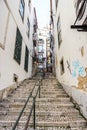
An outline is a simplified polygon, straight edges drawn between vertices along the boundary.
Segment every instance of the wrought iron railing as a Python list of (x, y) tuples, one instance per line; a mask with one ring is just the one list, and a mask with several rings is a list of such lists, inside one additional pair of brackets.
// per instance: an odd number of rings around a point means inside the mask
[[(36, 126), (36, 112), (35, 107), (36, 99), (39, 92), (39, 99), (41, 97), (40, 93), (41, 89), (42, 79), (40, 79), (39, 82), (39, 84), (37, 85), (37, 81), (35, 84), (27, 99), (18, 117), (12, 129), (12, 130), (16, 130), (16, 128), (20, 120), (20, 118), (21, 118), (24, 111), (26, 107), (29, 102), (30, 98), (33, 98), (33, 103), (28, 116), (27, 120), (25, 124), (24, 130), (28, 130), (27, 129), (29, 125), (29, 122), (31, 117), (32, 111), (33, 113), (33, 129), (35, 130)], [(38, 88), (35, 95), (33, 97), (32, 94), (33, 92), (36, 86), (37, 86), (38, 86)]]

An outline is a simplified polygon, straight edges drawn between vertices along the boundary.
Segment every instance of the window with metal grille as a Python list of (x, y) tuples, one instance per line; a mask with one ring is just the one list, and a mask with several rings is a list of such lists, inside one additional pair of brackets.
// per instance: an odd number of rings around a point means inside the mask
[(60, 62), (60, 67), (61, 75), (64, 74), (65, 70), (64, 72), (64, 62), (63, 57)]
[(62, 42), (61, 31), (60, 18), (60, 16), (58, 17), (57, 26), (58, 37), (58, 41), (59, 47), (60, 49), (61, 42)]
[(58, 0), (55, 1), (56, 5), (56, 9), (57, 11)]
[(21, 56), (22, 44), (22, 37), (20, 32), (18, 28), (17, 27), (16, 38), (15, 47), (14, 54), (14, 58), (20, 65), (21, 60)]
[(30, 31), (30, 22), (28, 17), (27, 20), (27, 35), (29, 39)]
[(31, 0), (29, 0), (28, 4), (29, 8), (30, 12), (31, 10)]
[(24, 15), (25, 5), (24, 0), (20, 0), (20, 3), (19, 10), (22, 20), (24, 20)]
[(27, 47), (26, 45), (26, 47), (25, 50), (26, 48), (25, 53), (25, 61), (24, 68), (27, 73), (28, 71), (28, 65), (29, 55), (29, 51)]

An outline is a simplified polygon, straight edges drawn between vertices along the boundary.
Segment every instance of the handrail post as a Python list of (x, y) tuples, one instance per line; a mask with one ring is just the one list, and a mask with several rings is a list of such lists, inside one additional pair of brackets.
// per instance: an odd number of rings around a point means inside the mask
[(36, 120), (35, 107), (35, 102), (36, 98), (34, 96), (33, 99), (34, 106), (33, 111), (33, 129), (35, 130), (36, 128)]
[(40, 97), (40, 84), (39, 86), (39, 99)]
[(42, 78), (41, 80), (41, 84), (39, 85), (42, 85)]
[(41, 81), (39, 81), (39, 99), (40, 97), (40, 91)]

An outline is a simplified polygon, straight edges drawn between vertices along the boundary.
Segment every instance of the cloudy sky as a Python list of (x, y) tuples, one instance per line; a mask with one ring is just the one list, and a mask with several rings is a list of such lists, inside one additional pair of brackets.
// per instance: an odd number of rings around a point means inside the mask
[(50, 0), (34, 0), (34, 7), (35, 5), (37, 15), (38, 25), (39, 28), (42, 27), (49, 25), (50, 15)]

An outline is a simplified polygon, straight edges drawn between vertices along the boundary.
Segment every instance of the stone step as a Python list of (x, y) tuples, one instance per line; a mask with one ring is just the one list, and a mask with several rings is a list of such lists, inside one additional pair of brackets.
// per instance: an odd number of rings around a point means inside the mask
[(50, 92), (55, 91), (56, 92), (57, 91), (58, 92), (65, 91), (61, 88), (56, 87), (52, 88), (51, 88), (47, 86), (42, 87), (41, 85), (41, 91), (45, 91), (43, 90), (48, 91), (52, 91)]
[[(53, 107), (45, 107), (45, 105), (42, 107), (38, 107), (38, 106), (37, 104), (36, 111), (38, 111), (42, 112), (43, 111), (49, 113), (50, 110), (50, 112), (54, 111), (56, 113), (57, 112), (61, 113), (60, 112), (65, 113), (69, 112), (67, 113), (75, 113), (76, 115), (77, 111), (76, 113), (77, 110), (74, 110), (74, 106), (73, 108), (69, 106), (70, 107), (59, 107), (61, 106)], [(23, 106), (22, 107), (20, 106), (17, 107), (16, 105), (15, 107), (7, 108), (3, 110), (3, 109), (4, 108), (0, 109), (0, 111), (4, 110), (2, 111), (6, 113), (2, 114), (5, 115), (8, 113), (9, 113), (13, 112), (11, 113), (16, 112), (20, 112), (22, 110)], [(28, 110), (32, 107), (28, 106), (30, 107), (26, 107), (26, 111), (30, 111)], [(80, 113), (78, 113), (78, 114), (79, 114)]]
[[(36, 108), (36, 115), (41, 116), (46, 116), (50, 115), (53, 116), (51, 115), (56, 116), (65, 116), (63, 117), (68, 116), (70, 116), (75, 117), (80, 116), (78, 111), (77, 110), (65, 111), (64, 109), (61, 111), (56, 112), (54, 111), (49, 111), (51, 112), (45, 111), (38, 111)], [(1, 109), (0, 114), (0, 116), (5, 115), (9, 115), (14, 116), (15, 115), (19, 115), (20, 112), (22, 112), (18, 109), (19, 110), (15, 110), (3, 111)], [(29, 114), (29, 110), (27, 110), (23, 112), (23, 115), (27, 115), (26, 116)]]
[(65, 120), (61, 121), (57, 122), (59, 121), (52, 122), (54, 121), (50, 122), (51, 121), (47, 122), (48, 121), (45, 122), (41, 121), (36, 123), (36, 125), (41, 126), (47, 126), (45, 127), (50, 126), (48, 127), (53, 126), (51, 127), (55, 126), (59, 126), (57, 127), (62, 126), (69, 126), (73, 128), (74, 127), (78, 128), (78, 127), (82, 126), (80, 127), (84, 126), (82, 127), (86, 126), (86, 121), (81, 119), (77, 120), (63, 121)]
[[(36, 126), (41, 127), (68, 127), (75, 128), (82, 127), (86, 127), (86, 121), (82, 119), (79, 118), (75, 120), (65, 120), (67, 121), (63, 120), (61, 120), (57, 121), (59, 120), (55, 120), (49, 121), (51, 120), (47, 121), (49, 120), (41, 121), (36, 121)], [(9, 120), (4, 120), (0, 121), (0, 127), (12, 127), (14, 125), (15, 121), (16, 120), (11, 120), (13, 119)], [(22, 120), (19, 122), (19, 126), (24, 126), (26, 122), (26, 120)], [(29, 125), (31, 125), (29, 126), (33, 125), (31, 121)]]
[[(17, 97), (23, 97), (21, 96), (25, 97), (24, 96), (26, 97), (27, 95), (28, 97), (33, 88), (31, 89), (30, 90), (25, 88), (26, 90), (27, 91), (23, 90), (25, 91), (21, 90), (23, 89), (15, 91), (14, 92), (9, 94), (8, 97), (14, 97), (12, 96)], [(37, 85), (33, 92), (34, 93), (36, 93), (38, 87)]]
[[(44, 113), (48, 114), (52, 112), (53, 113), (59, 113), (57, 114), (63, 113), (65, 114), (66, 112), (67, 116), (69, 113), (71, 116), (71, 114), (78, 115), (76, 114), (80, 115), (79, 114), (78, 110), (75, 110), (73, 107), (72, 109), (68, 108), (59, 108), (55, 109), (49, 108), (38, 108), (40, 109), (36, 109), (36, 112)], [(19, 108), (9, 108), (9, 110), (8, 111), (4, 110), (5, 114), (4, 112), (3, 115), (8, 113), (10, 113), (8, 114), (13, 113), (21, 113), (19, 112), (23, 109)], [(24, 112), (25, 113), (29, 112), (29, 109), (28, 106)], [(2, 111), (1, 110), (1, 112), (2, 112)], [(7, 113), (6, 113), (6, 112), (7, 112)], [(67, 113), (68, 113), (68, 114), (67, 114)]]
[[(53, 91), (45, 91), (41, 90), (40, 94), (41, 92), (41, 95), (59, 95), (62, 94), (60, 95), (65, 94), (68, 95), (63, 91), (57, 91), (59, 92), (55, 91), (51, 92)], [(27, 94), (29, 95), (30, 92), (32, 92), (27, 90), (27, 92), (23, 92), (19, 93), (21, 91), (19, 91), (9, 94), (9, 96), (13, 96), (13, 95), (18, 97), (19, 96), (23, 95), (24, 94), (28, 95)]]
[[(58, 94), (59, 93), (55, 94), (51, 95), (53, 94), (41, 94), (41, 98), (58, 98), (61, 97), (59, 98), (66, 97), (70, 97), (65, 93), (60, 93)], [(9, 97), (13, 98), (11, 97), (18, 98), (16, 97), (24, 98), (28, 98), (29, 94), (28, 92), (28, 94), (24, 94), (20, 93), (21, 94), (15, 94), (13, 97), (13, 94), (9, 94)], [(35, 96), (35, 93), (34, 94)]]
[(24, 95), (29, 95), (31, 91), (26, 90), (28, 91), (27, 92), (23, 92), (19, 91), (9, 94), (9, 96), (13, 96), (16, 97), (14, 96), (18, 97)]
[[(66, 126), (67, 123), (70, 124), (71, 127), (74, 127), (72, 126), (77, 127), (77, 122), (78, 124), (78, 126), (86, 126), (87, 124), (85, 120), (80, 117), (63, 117), (57, 116), (59, 117), (53, 116), (48, 116), (50, 117), (46, 116), (41, 116), (41, 117), (37, 115), (36, 116), (36, 123), (39, 123), (40, 121), (41, 125), (44, 123), (44, 125), (48, 126), (52, 125), (51, 126), (55, 125), (54, 126), (57, 126), (58, 123), (58, 127), (59, 126)], [(8, 121), (12, 122), (16, 122), (16, 121), (18, 117), (19, 116), (13, 115), (15, 116), (11, 116), (7, 115), (6, 117), (1, 117), (0, 123), (1, 125), (3, 121), (4, 123), (7, 122), (8, 124), (6, 125), (10, 126), (9, 125)], [(20, 120), (21, 121), (22, 121), (26, 122), (28, 117), (29, 116), (22, 116)], [(32, 124), (33, 120), (33, 116), (32, 115), (30, 121)], [(56, 125), (53, 124), (57, 123)], [(51, 121), (52, 124), (50, 124)]]
[(64, 91), (63, 88), (58, 88), (58, 86), (52, 86), (54, 87), (50, 86), (41, 86), (41, 89), (44, 90), (49, 91), (47, 90), (52, 91), (58, 90), (56, 91)]
[(7, 96), (9, 97), (14, 97), (15, 98), (19, 97), (28, 98), (29, 94), (30, 93), (26, 94), (27, 93), (23, 94), (22, 93), (16, 94), (12, 94), (12, 93)]
[(52, 98), (50, 97), (55, 98), (64, 97), (68, 97), (68, 95), (66, 93), (64, 94), (59, 93), (59, 94), (54, 95), (56, 94), (52, 95), (48, 94), (50, 95), (47, 94), (41, 94), (41, 97), (44, 98)]
[[(61, 106), (63, 107), (59, 106), (55, 107), (56, 106), (52, 107), (46, 107), (45, 105), (41, 107), (37, 105), (36, 108), (36, 110), (41, 111), (48, 111), (46, 112), (52, 111), (56, 111), (54, 112), (59, 111), (60, 108), (62, 112), (65, 108), (67, 109), (71, 109), (73, 107), (68, 106), (70, 107), (66, 106), (68, 107), (64, 106)], [(19, 105), (20, 106), (16, 106), (9, 108), (9, 111), (16, 111), (20, 110), (21, 112), (21, 109), (24, 107), (22, 107)], [(28, 112), (30, 110), (31, 106), (27, 106), (26, 109)]]
[[(50, 75), (49, 77), (52, 79), (45, 79), (42, 81), (41, 92), (41, 98), (37, 98), (36, 101), (36, 122), (37, 130), (41, 129), (42, 130), (81, 130), (85, 130), (86, 125), (87, 126), (86, 121), (79, 113), (74, 107), (74, 104), (70, 102), (70, 98), (69, 97), (63, 89), (63, 88), (57, 81), (57, 80), (53, 78), (54, 77)], [(15, 91), (9, 95), (9, 97), (1, 103), (0, 104), (0, 130), (11, 130), (18, 116), (24, 105), (26, 100), (33, 88), (36, 81), (38, 81), (39, 81), (38, 79), (32, 80), (28, 80), (30, 79), (23, 81)], [(24, 130), (24, 126), (26, 122), (27, 118), (28, 115), (31, 108), (33, 99), (31, 98), (30, 97), (30, 101), (27, 106), (23, 114), (19, 123), (19, 125), (16, 130)], [(31, 128), (33, 124), (33, 116), (31, 116), (30, 124)], [(34, 92), (33, 93), (34, 96), (36, 91), (38, 87), (38, 82)]]
[[(41, 103), (45, 102), (49, 102), (48, 103), (50, 102), (53, 103), (53, 102), (57, 104), (57, 102), (69, 102), (70, 100), (70, 98), (68, 97), (59, 97), (57, 98), (36, 98), (36, 102), (43, 102)], [(4, 102), (8, 103), (21, 102), (26, 102), (27, 98), (24, 98), (20, 97), (22, 98), (17, 97), (19, 98), (13, 97), (11, 99), (9, 98), (4, 100)], [(29, 102), (32, 102), (32, 99), (30, 98)]]
[(59, 82), (55, 79), (45, 79), (41, 81), (46, 84), (52, 84), (50, 83), (54, 84), (52, 83), (57, 83)]
[[(60, 88), (61, 89), (62, 87), (61, 87), (60, 86), (58, 87), (58, 85), (56, 83), (52, 83), (52, 82), (51, 83), (44, 83), (42, 82), (42, 85), (43, 87), (48, 87), (49, 88), (52, 89), (52, 88)], [(49, 81), (50, 82), (50, 81)]]
[(45, 95), (43, 96), (47, 95), (45, 96), (51, 96), (52, 97), (53, 96), (54, 97), (58, 95), (58, 96), (62, 95), (65, 96), (69, 97), (68, 96), (65, 92), (60, 92), (51, 94), (53, 93), (51, 92), (41, 92), (40, 95)]
[[(64, 102), (59, 101), (61, 102), (49, 102), (45, 101), (47, 102), (36, 102), (36, 107), (40, 109), (41, 108), (42, 110), (42, 106), (44, 110), (45, 108), (48, 109), (52, 108), (54, 111), (54, 107), (56, 110), (59, 109), (59, 106), (62, 110), (64, 106), (64, 110), (66, 108), (68, 108), (66, 109), (71, 108), (69, 109), (74, 108), (74, 104), (70, 102), (67, 102), (67, 101), (63, 103)], [(10, 103), (6, 104), (8, 103), (2, 103), (4, 104), (0, 107), (5, 108), (10, 108), (14, 109), (22, 107), (21, 108), (23, 107), (25, 103), (23, 102), (18, 103), (20, 102), (12, 102)], [(32, 103), (33, 102), (29, 102), (27, 106), (28, 108), (31, 107)]]
[[(54, 108), (65, 107), (73, 107), (74, 105), (74, 104), (70, 102), (63, 102), (65, 103), (60, 102), (56, 103), (58, 104), (54, 103), (48, 102), (50, 103), (47, 102), (43, 103), (45, 102), (41, 103), (43, 102), (39, 103), (36, 103), (36, 106), (37, 108), (40, 107), (46, 108), (44, 107), (48, 108), (46, 107), (50, 108)], [(22, 103), (16, 103), (12, 104), (14, 103), (8, 105), (9, 108), (15, 107), (19, 108), (17, 107), (23, 107), (24, 105), (24, 103), (20, 102)], [(30, 106), (31, 108), (32, 103), (29, 102), (27, 105), (28, 108)]]
[(42, 89), (41, 88), (41, 93), (44, 94), (55, 94), (62, 93), (60, 94), (64, 93), (65, 95), (66, 92), (62, 90), (60, 91), (56, 90), (58, 91), (53, 90), (49, 90), (48, 88), (48, 92), (45, 88), (44, 90)]
[(44, 94), (47, 93), (52, 95), (53, 94), (65, 93), (63, 94), (67, 93), (66, 92), (62, 90), (61, 91), (59, 90), (51, 90), (47, 89), (49, 90), (43, 89), (41, 87), (40, 91), (41, 90), (40, 92)]
[[(36, 129), (39, 130), (87, 130), (87, 128), (80, 127), (78, 128), (69, 128), (69, 126), (65, 127), (61, 126), (63, 127), (57, 127), (59, 126), (55, 127), (48, 127), (42, 126), (44, 127), (38, 127), (37, 125)], [(11, 130), (12, 128), (13, 127), (8, 127), (8, 129), (4, 128), (5, 127), (0, 127), (0, 130)], [(24, 128), (24, 126), (17, 126), (16, 130), (23, 130)], [(28, 127), (29, 130), (33, 130), (33, 127)]]

